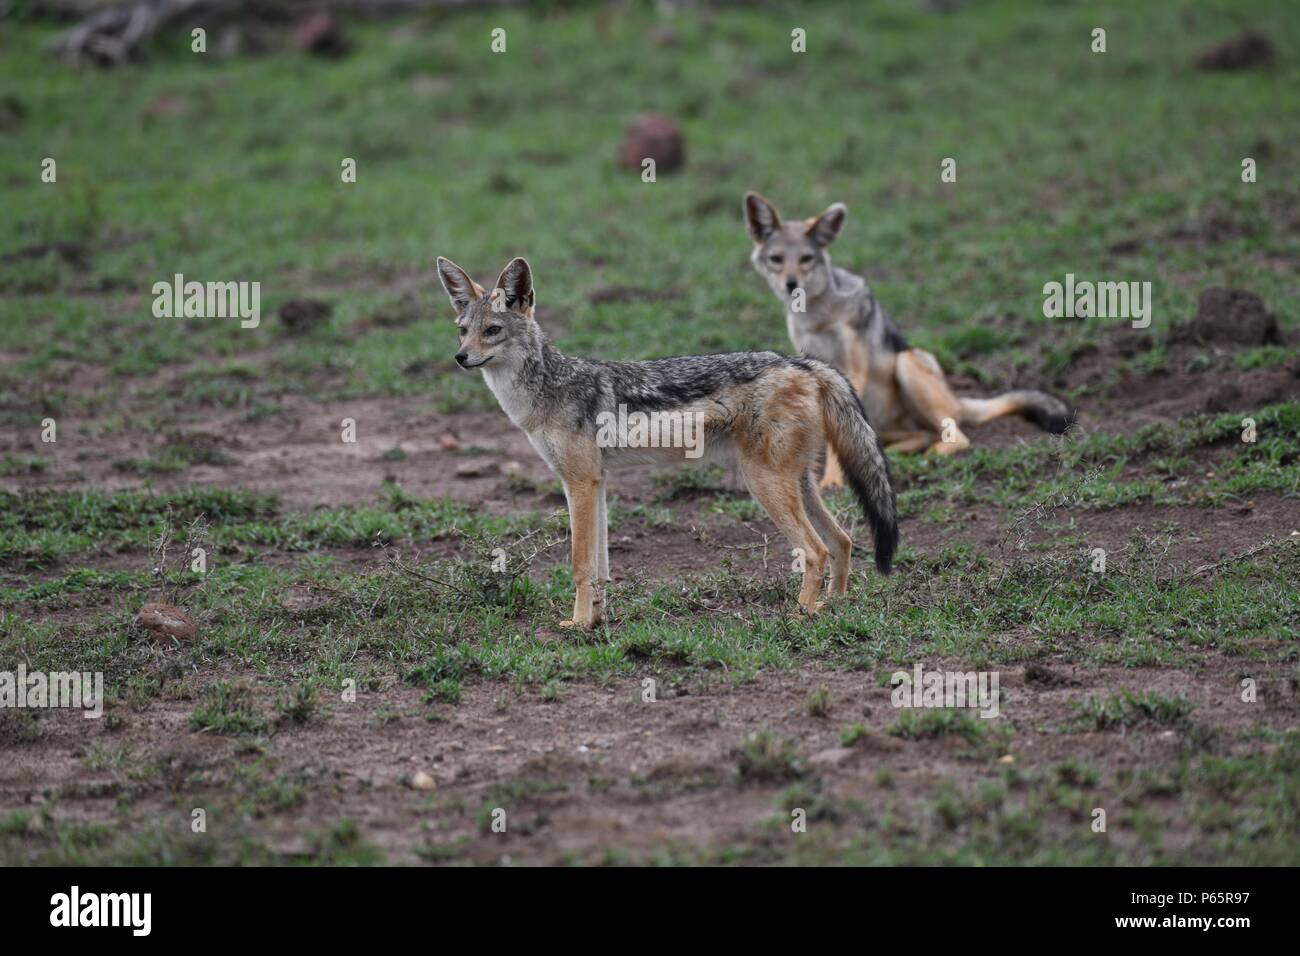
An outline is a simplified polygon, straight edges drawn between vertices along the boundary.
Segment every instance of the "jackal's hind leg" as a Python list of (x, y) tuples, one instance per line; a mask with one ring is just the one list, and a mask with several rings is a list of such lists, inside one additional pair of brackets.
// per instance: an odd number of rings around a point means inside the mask
[(939, 440), (939, 436), (931, 432), (923, 430), (899, 430), (882, 432), (880, 436), (885, 445), (887, 451), (894, 451), (903, 453), (924, 452)]
[(826, 447), (825, 465), (820, 485), (821, 489), (828, 490), (837, 489), (843, 485), (843, 472), (838, 458), (833, 449), (828, 443)]
[(778, 529), (794, 547), (802, 551), (804, 566), (799, 604), (807, 613), (816, 613), (823, 606), (817, 599), (829, 554), (828, 549), (809, 520), (800, 487), (801, 478), (776, 468), (753, 455), (746, 457), (742, 454), (742, 468), (751, 491), (768, 513)]
[(923, 428), (939, 438), (928, 447), (929, 453), (942, 455), (960, 452), (969, 447), (970, 441), (961, 430), (962, 410), (960, 401), (950, 389), (939, 365), (932, 355), (919, 349), (910, 349), (899, 354), (896, 359), (895, 374), (901, 402), (912, 419)]
[(603, 617), (605, 606), (605, 594), (606, 584), (611, 580), (609, 564), (608, 541), (607, 492), (607, 477), (602, 476), (597, 495), (596, 532), (597, 536), (596, 549), (596, 572), (593, 587), (593, 622), (598, 623)]
[(608, 478), (603, 476), (600, 482), (598, 504), (598, 527), (599, 535), (597, 580), (602, 585), (612, 580), (610, 572), (608, 542), (607, 488), (608, 484)]
[(821, 498), (811, 473), (807, 471), (800, 482), (805, 510), (817, 533), (830, 550), (830, 573), (826, 589), (827, 598), (832, 598), (846, 593), (851, 558), (852, 540), (833, 518)]

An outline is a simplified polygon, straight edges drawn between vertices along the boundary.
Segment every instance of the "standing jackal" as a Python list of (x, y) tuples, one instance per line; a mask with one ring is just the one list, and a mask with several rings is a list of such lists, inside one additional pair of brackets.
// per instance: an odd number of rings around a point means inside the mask
[[(953, 393), (936, 358), (927, 351), (909, 346), (863, 278), (831, 263), (828, 249), (844, 225), (848, 209), (837, 202), (815, 218), (784, 224), (774, 206), (757, 193), (748, 192), (744, 202), (747, 227), (753, 241), (752, 264), (786, 306), (788, 331), (794, 347), (802, 354), (822, 360), (845, 373), (888, 449), (910, 452), (921, 451), (949, 454), (964, 450), (971, 443), (960, 427), (978, 425), (1005, 415), (1019, 414), (1055, 435), (1063, 432), (1074, 422), (1075, 412), (1059, 399), (1040, 391), (1018, 390), (988, 399), (960, 398)], [(828, 452), (822, 487), (833, 487), (841, 483), (841, 469), (833, 449)]]
[[(894, 490), (880, 445), (852, 388), (840, 373), (818, 361), (766, 352), (745, 352), (630, 362), (603, 362), (566, 356), (549, 344), (534, 318), (535, 296), (530, 268), (523, 258), (512, 259), (489, 294), (454, 263), (439, 256), (438, 274), (455, 310), (461, 347), (454, 358), (463, 369), (479, 369), (505, 412), (562, 481), (569, 509), (575, 601), (573, 617), (561, 625), (590, 628), (601, 620), (603, 583), (609, 580), (605, 475), (608, 468), (721, 454), (736, 455), (749, 488), (793, 546), (803, 550), (804, 569), (799, 604), (810, 613), (819, 609), (818, 594), (829, 563), (828, 597), (846, 592), (852, 541), (825, 509), (811, 472), (827, 439), (838, 455), (874, 533), (876, 568), (888, 574), (898, 538)], [(645, 425), (650, 416), (690, 421), (690, 426), (668, 430), (669, 441), (649, 441)]]

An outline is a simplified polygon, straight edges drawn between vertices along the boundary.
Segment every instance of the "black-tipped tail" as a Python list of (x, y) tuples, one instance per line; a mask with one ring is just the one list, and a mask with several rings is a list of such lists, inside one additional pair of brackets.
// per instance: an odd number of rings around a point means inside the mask
[(877, 435), (870, 425), (858, 396), (843, 376), (828, 366), (820, 366), (818, 376), (822, 383), (822, 398), (828, 438), (838, 458), (847, 481), (857, 499), (872, 530), (876, 568), (883, 574), (890, 574), (899, 538), (895, 493), (886, 457)]
[[(874, 546), (874, 557), (877, 570), (884, 575), (889, 575), (892, 571), (893, 560), (899, 540), (899, 533), (896, 516), (892, 501), (888, 510), (882, 510), (865, 482), (846, 467), (845, 474), (848, 482), (872, 530)], [(892, 499), (892, 484), (886, 463), (886, 480), (890, 482), (890, 495)]]
[(1031, 391), (1022, 393), (1020, 415), (1048, 433), (1056, 435), (1062, 434), (1077, 421), (1077, 410), (1051, 395), (1042, 392)]

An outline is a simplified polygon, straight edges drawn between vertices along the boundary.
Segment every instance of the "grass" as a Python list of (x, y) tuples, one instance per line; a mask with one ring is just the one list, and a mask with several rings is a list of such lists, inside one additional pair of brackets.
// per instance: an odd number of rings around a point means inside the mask
[(222, 682), (211, 685), (206, 692), (204, 702), (192, 712), (189, 723), (192, 730), (223, 734), (257, 734), (265, 731), (268, 726), (266, 719), (257, 712), (248, 689)]
[(950, 709), (919, 710), (901, 710), (898, 719), (889, 732), (893, 735), (905, 739), (914, 740), (941, 737), (952, 735), (960, 737), (973, 744), (980, 742), (983, 730), (978, 717), (967, 712)]
[(1078, 705), (1080, 721), (1099, 731), (1127, 728), (1143, 720), (1158, 724), (1179, 726), (1184, 724), (1194, 707), (1191, 703), (1184, 699), (1153, 692), (1135, 694), (1129, 691), (1122, 691), (1102, 699), (1090, 697)]
[[(733, 8), (676, 23), (677, 43), (647, 58), (630, 52), (653, 18), (637, 7), (596, 20), (580, 11), (537, 18), (518, 11), (413, 20), (404, 34), (381, 24), (353, 24), (358, 54), (330, 64), (284, 56), (224, 62), (160, 40), (143, 65), (99, 73), (51, 69), (42, 47), (53, 26), (18, 22), (0, 38), (0, 80), (29, 107), (0, 164), (8, 189), (0, 250), (64, 241), (88, 248), (89, 267), (69, 268), (58, 255), (16, 259), (0, 268), (8, 315), (0, 345), (24, 356), (5, 376), (4, 408), (12, 424), (25, 421), (31, 395), (73, 415), (55, 371), (74, 359), (110, 370), (110, 392), (180, 363), (199, 371), (182, 382), (185, 401), (253, 406), (290, 386), (335, 395), (426, 393), (429, 370), (449, 371), (454, 336), (439, 344), (443, 304), (431, 270), (434, 255), (450, 254), (486, 282), (514, 253), (530, 255), (555, 331), (573, 351), (619, 358), (785, 344), (762, 284), (739, 264), (746, 247), (738, 200), (746, 188), (760, 188), (787, 210), (806, 215), (840, 198), (852, 212), (838, 257), (873, 273), (878, 291), (920, 343), (958, 360), (1008, 351), (1026, 366), (1057, 336), (1042, 336), (1042, 285), (1065, 271), (1166, 277), (1154, 286), (1156, 329), (1193, 310), (1196, 285), (1241, 284), (1257, 292), (1289, 323), (1300, 292), (1251, 252), (1295, 253), (1297, 241), (1273, 214), (1296, 200), (1296, 185), (1263, 162), (1259, 181), (1246, 187), (1235, 174), (1242, 155), (1261, 146), (1283, 156), (1295, 132), (1274, 109), (1294, 82), (1294, 65), (1240, 77), (1199, 73), (1188, 66), (1202, 40), (1250, 22), (1284, 48), (1296, 41), (1297, 23), (1275, 2), (1199, 4), (1196, 33), (1186, 30), (1178, 4), (1110, 12), (1111, 52), (1096, 56), (1085, 43), (1095, 17), (1082, 7), (992, 3), (940, 18), (896, 2), (865, 13), (848, 32), (835, 4), (800, 9), (811, 52), (792, 56), (784, 17)], [(228, 323), (153, 319), (150, 285), (171, 274), (262, 282), (266, 320), (255, 330)], [(612, 145), (633, 113), (650, 108), (678, 117), (691, 147), (687, 172), (648, 183), (611, 165)], [(273, 311), (306, 292), (332, 302), (333, 317), (286, 348)], [(590, 302), (588, 293), (603, 284), (681, 291), (669, 301)], [(439, 374), (439, 405), (489, 402), (476, 378)], [(1154, 241), (1169, 233), (1197, 235), (1205, 220), (1228, 215), (1240, 226), (1220, 242)], [(492, 24), (506, 27), (519, 52), (493, 56), (480, 40)], [(971, 318), (1016, 315), (1030, 334), (966, 327)], [(1195, 125), (1170, 121), (1168, 102), (1195, 103)], [(336, 172), (343, 155), (358, 159), (358, 182), (343, 185)], [(939, 158), (958, 158), (958, 184), (939, 182)], [(39, 158), (59, 160), (57, 184), (39, 182)], [(421, 77), (447, 80), (449, 93), (427, 99)], [(825, 63), (854, 62), (853, 84)], [(384, 109), (372, 109), (364, 90), (384, 89)], [(1138, 240), (1135, 252), (1108, 251), (1120, 238)], [(1114, 109), (1114, 86), (1122, 81), (1127, 109)], [(269, 365), (238, 358), (272, 349)], [(553, 130), (566, 129), (563, 148), (548, 144)], [(161, 101), (181, 104), (174, 114), (150, 109)], [(781, 112), (771, 111), (772, 89), (782, 90)], [(1219, 131), (1208, 144), (1194, 129)]]

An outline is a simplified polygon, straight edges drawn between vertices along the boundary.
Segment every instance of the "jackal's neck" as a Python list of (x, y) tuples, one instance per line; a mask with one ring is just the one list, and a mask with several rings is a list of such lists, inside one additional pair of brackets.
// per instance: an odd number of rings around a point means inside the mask
[(867, 286), (863, 278), (845, 269), (834, 266), (826, 253), (827, 282), (824, 289), (817, 295), (808, 297), (806, 304), (806, 313), (826, 320), (835, 314), (852, 308), (863, 294)]
[(516, 369), (514, 377), (517, 387), (541, 392), (556, 385), (566, 377), (572, 360), (549, 342), (541, 328), (534, 323), (532, 327), (532, 333), (525, 356)]
[(495, 368), (489, 366), (484, 368), (484, 379), (511, 421), (527, 431), (531, 431), (545, 415), (545, 410), (553, 399), (564, 391), (564, 381), (568, 377), (573, 360), (550, 345), (540, 327), (533, 323), (522, 350), (522, 355), (506, 366)]

